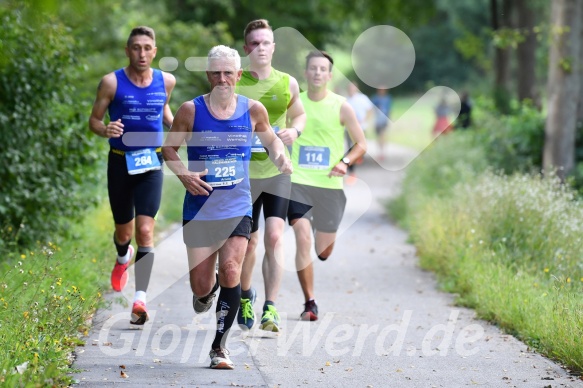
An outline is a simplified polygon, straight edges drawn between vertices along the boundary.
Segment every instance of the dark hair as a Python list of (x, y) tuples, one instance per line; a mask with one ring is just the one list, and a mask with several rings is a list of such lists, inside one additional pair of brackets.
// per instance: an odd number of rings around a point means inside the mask
[(273, 31), (271, 26), (270, 26), (268, 21), (265, 19), (258, 19), (252, 21), (248, 23), (244, 30), (244, 40), (246, 44), (246, 39), (247, 35), (251, 33), (253, 31), (259, 29), (268, 29), (271, 31)]
[(149, 27), (145, 26), (140, 26), (132, 29), (128, 38), (127, 42), (127, 46), (129, 47), (131, 42), (131, 40), (134, 36), (143, 35), (150, 37), (155, 43), (155, 33), (153, 29)]
[(315, 51), (311, 51), (306, 57), (306, 69), (308, 68), (309, 62), (312, 58), (319, 58), (319, 57), (328, 59), (329, 63), (329, 69), (331, 72), (333, 64), (334, 63), (332, 57), (326, 51), (322, 51), (316, 50)]

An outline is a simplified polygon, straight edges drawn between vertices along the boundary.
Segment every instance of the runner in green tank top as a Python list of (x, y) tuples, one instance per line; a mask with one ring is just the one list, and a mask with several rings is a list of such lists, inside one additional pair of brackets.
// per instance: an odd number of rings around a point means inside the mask
[[(366, 152), (366, 139), (354, 111), (345, 98), (328, 90), (327, 85), (332, 76), (332, 59), (326, 52), (314, 51), (307, 55), (305, 75), (308, 85), (308, 91), (300, 95), (307, 114), (307, 120), (303, 136), (294, 143), (292, 150), (292, 162), (295, 170), (292, 176), (292, 190), (288, 213), (289, 224), (293, 226), (297, 246), (296, 257), (296, 269), (305, 299), (304, 310), (301, 315), (302, 320), (317, 321), (318, 311), (314, 294), (314, 273), (311, 255), (312, 227), (315, 231), (315, 249), (319, 259), (326, 260), (332, 253), (337, 231), (343, 215), (346, 201), (343, 189), (343, 178), (346, 174), (348, 166)], [(347, 129), (354, 145), (344, 156), (344, 128)]]
[[(270, 122), (275, 132), (278, 133), (280, 129), (286, 128), (287, 109), (291, 100), (290, 85), (290, 76), (271, 67), (267, 78), (259, 80), (249, 68), (243, 70), (242, 78), (237, 84), (237, 93), (253, 99), (259, 100), (265, 106), (268, 111)], [(279, 174), (278, 170), (274, 166), (269, 160), (266, 152), (258, 138), (255, 138), (252, 149), (252, 162), (250, 168), (250, 178), (255, 179), (261, 179), (273, 177)]]
[[(253, 306), (257, 295), (252, 286), (252, 274), (256, 259), (255, 252), (259, 239), (259, 219), (262, 208), (265, 221), (265, 233), (264, 237), (265, 253), (262, 264), (265, 292), (265, 299), (260, 328), (269, 331), (279, 332), (279, 315), (274, 304), (278, 294), (283, 272), (284, 254), (282, 240), (291, 187), (290, 177), (279, 173), (270, 161), (261, 144), (256, 142), (252, 154), (250, 166), (250, 179), (253, 202), (253, 227), (242, 269), (241, 282), (242, 292), (240, 309), (238, 315), (238, 323), (250, 329), (254, 325), (255, 317)], [(299, 84), (295, 78), (272, 67), (271, 63), (275, 47), (273, 31), (267, 20), (260, 19), (249, 22), (244, 32), (245, 45), (244, 49), (250, 61), (250, 66), (246, 69), (237, 85), (237, 93), (259, 101), (266, 107), (272, 127), (285, 145), (291, 146), (300, 135), (305, 125), (306, 117), (299, 96)]]

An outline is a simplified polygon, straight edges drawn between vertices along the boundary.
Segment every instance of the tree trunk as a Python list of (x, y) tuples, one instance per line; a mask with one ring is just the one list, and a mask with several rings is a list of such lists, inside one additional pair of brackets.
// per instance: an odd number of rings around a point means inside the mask
[[(510, 95), (509, 91), (510, 69), (510, 48), (496, 47), (495, 52), (494, 69), (495, 73), (494, 88), (494, 99), (497, 109), (503, 113), (509, 113), (510, 109)], [(498, 6), (498, 0), (491, 0), (491, 7), (492, 27), (494, 31), (511, 26), (511, 22), (512, 0), (502, 0), (502, 7), (501, 11)]]
[[(578, 128), (583, 128), (583, 48), (580, 46), (579, 61), (579, 82), (580, 84), (579, 97), (577, 115), (577, 120), (579, 125)], [(583, 26), (581, 26), (581, 31), (579, 45), (583, 44)]]
[(535, 14), (531, 6), (527, 0), (515, 0), (515, 5), (517, 13), (517, 27), (525, 37), (524, 41), (517, 46), (517, 63), (518, 67), (517, 76), (517, 93), (519, 101), (527, 99), (531, 100), (536, 106), (540, 106), (536, 86), (537, 85), (535, 72), (537, 40), (534, 32), (535, 22)]
[(580, 84), (581, 76), (581, 57), (583, 6), (583, 1), (577, 0), (554, 0), (552, 4), (551, 27), (554, 34), (550, 49), (548, 85), (548, 113), (545, 130), (545, 142), (543, 154), (543, 163), (546, 172), (556, 168), (560, 178), (564, 179), (574, 166), (576, 117), (581, 88)]

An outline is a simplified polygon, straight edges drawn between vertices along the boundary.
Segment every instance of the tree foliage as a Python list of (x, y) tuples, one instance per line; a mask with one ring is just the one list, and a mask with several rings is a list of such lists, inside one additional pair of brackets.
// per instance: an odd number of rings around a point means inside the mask
[(0, 248), (14, 243), (27, 244), (47, 238), (52, 234), (66, 231), (68, 220), (78, 219), (89, 204), (95, 202), (95, 197), (83, 195), (83, 191), (95, 184), (96, 180), (95, 168), (98, 158), (94, 145), (94, 138), (86, 135), (86, 104), (76, 98), (75, 82), (80, 74), (80, 68), (75, 56), (76, 50), (75, 41), (70, 31), (58, 21), (49, 19), (36, 20), (34, 26), (22, 14), (22, 9), (16, 8), (0, 10), (3, 28), (0, 32), (2, 55), (0, 59), (0, 125), (3, 135), (3, 145), (0, 149), (0, 158), (5, 161), (5, 168), (0, 170), (1, 191), (0, 202)]
[(361, 28), (367, 25), (389, 23), (402, 29), (421, 24), (429, 20), (435, 10), (433, 2), (422, 0), (365, 0), (358, 2), (347, 0), (321, 0), (286, 2), (276, 2), (265, 0), (210, 0), (203, 2), (192, 0), (168, 0), (169, 10), (174, 17), (184, 21), (197, 21), (208, 27), (220, 20), (227, 25), (232, 36), (240, 43), (243, 39), (243, 30), (249, 21), (261, 18), (267, 19), (274, 28), (289, 27), (297, 29), (316, 47), (323, 47), (330, 43), (342, 44), (343, 33), (348, 29)]
[(175, 17), (183, 21), (197, 21), (206, 26), (214, 25), (218, 21), (224, 22), (228, 27), (230, 34), (239, 42), (243, 42), (243, 30), (249, 21), (261, 18), (267, 19), (275, 29), (282, 27), (292, 27), (302, 32), (311, 43), (317, 47), (321, 47), (341, 26), (338, 15), (341, 9), (338, 5), (342, 0), (324, 1), (320, 0), (307, 2), (276, 2), (261, 0), (210, 0), (202, 3), (195, 0), (169, 0), (169, 12)]
[[(176, 107), (185, 101), (190, 100), (199, 95), (209, 92), (209, 86), (206, 74), (200, 64), (206, 65), (206, 57), (209, 51), (213, 46), (221, 44), (231, 46), (233, 45), (233, 40), (224, 23), (219, 23), (206, 27), (198, 23), (176, 20), (167, 24), (161, 24), (156, 28), (158, 49), (157, 56), (158, 62), (163, 58), (176, 58), (177, 69), (171, 71), (176, 78), (177, 82), (171, 98), (171, 106)], [(193, 67), (193, 63), (198, 65)]]
[[(10, 0), (1, 6), (3, 28), (0, 32), (0, 103), (0, 125), (6, 138), (5, 146), (0, 153), (9, 164), (0, 174), (2, 181), (0, 203), (0, 238), (4, 244), (15, 239), (21, 242), (43, 239), (51, 232), (58, 233), (65, 225), (63, 220), (83, 216), (83, 211), (96, 195), (81, 196), (81, 191), (97, 182), (105, 187), (104, 150), (108, 143), (90, 134), (86, 124), (99, 79), (107, 73), (127, 65), (124, 48), (129, 31), (137, 25), (150, 25), (157, 33), (158, 54), (154, 66), (172, 72), (178, 80), (170, 105), (174, 112), (181, 103), (207, 91), (208, 85), (204, 71), (187, 67), (191, 58), (204, 58), (211, 46), (224, 44), (237, 48), (242, 54), (243, 30), (248, 21), (258, 18), (267, 18), (275, 28), (293, 27), (315, 47), (349, 53), (358, 35), (371, 26), (385, 24), (400, 28), (411, 38), (416, 50), (415, 68), (407, 81), (396, 89), (395, 93), (422, 91), (435, 84), (458, 87), (471, 85), (474, 90), (491, 81), (493, 48), (507, 35), (493, 35), (490, 27), (489, 0), (462, 2), (454, 0), (365, 0), (358, 2), (344, 0), (280, 2), (261, 0), (209, 0), (202, 2), (191, 0), (140, 0), (89, 2), (78, 0), (59, 2), (55, 0)], [(275, 60), (291, 55), (293, 50), (283, 44), (278, 46)], [(542, 0), (529, 1), (539, 16), (549, 6)], [(162, 58), (174, 58), (175, 67), (166, 68)], [(537, 48), (537, 59), (545, 58), (545, 44)], [(31, 9), (38, 10), (36, 18), (25, 17)]]

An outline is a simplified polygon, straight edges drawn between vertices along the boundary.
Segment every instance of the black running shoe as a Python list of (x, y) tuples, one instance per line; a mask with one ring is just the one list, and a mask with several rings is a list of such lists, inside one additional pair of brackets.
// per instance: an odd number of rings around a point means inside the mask
[(318, 310), (316, 302), (313, 299), (308, 301), (303, 305), (305, 306), (304, 311), (301, 315), (301, 320), (310, 321), (316, 321), (318, 318)]

